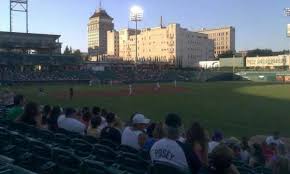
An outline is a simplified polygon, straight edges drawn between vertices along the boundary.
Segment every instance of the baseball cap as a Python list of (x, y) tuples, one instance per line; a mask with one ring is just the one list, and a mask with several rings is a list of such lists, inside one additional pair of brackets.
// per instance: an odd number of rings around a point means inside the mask
[(181, 119), (178, 114), (172, 113), (171, 113), (167, 115), (165, 119), (165, 124), (170, 127), (175, 128), (180, 128), (182, 126)]
[(221, 141), (223, 138), (223, 133), (219, 130), (215, 130), (213, 134), (212, 139), (214, 141)]
[(135, 124), (148, 124), (150, 121), (151, 120), (147, 118), (142, 114), (139, 113), (135, 114), (135, 115), (132, 120), (132, 123)]

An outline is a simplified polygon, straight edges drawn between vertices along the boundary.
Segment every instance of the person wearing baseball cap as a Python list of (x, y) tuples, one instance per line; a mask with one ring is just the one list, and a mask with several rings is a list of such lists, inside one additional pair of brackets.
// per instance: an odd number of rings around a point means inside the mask
[(193, 150), (190, 145), (186, 144), (183, 143), (179, 141), (180, 135), (182, 128), (182, 121), (179, 115), (178, 115), (174, 113), (170, 113), (165, 117), (165, 121), (164, 128), (165, 138), (163, 138), (155, 143), (152, 147), (150, 151), (150, 156), (153, 163), (156, 162), (166, 162), (186, 171), (191, 171), (192, 174), (194, 174), (198, 173), (198, 172), (201, 167), (201, 163), (197, 156), (193, 151)]
[(125, 128), (122, 134), (121, 144), (124, 145), (126, 145), (134, 148), (138, 150), (142, 149), (146, 141), (147, 137), (145, 130), (147, 126), (150, 122), (150, 119), (146, 118), (143, 114), (137, 113), (132, 117), (132, 126), (129, 126)]

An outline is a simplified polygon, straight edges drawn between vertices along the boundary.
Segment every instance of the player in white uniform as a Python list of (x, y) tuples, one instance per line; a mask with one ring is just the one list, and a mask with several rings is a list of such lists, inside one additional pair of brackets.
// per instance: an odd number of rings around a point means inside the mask
[(132, 84), (129, 84), (129, 96), (131, 96), (133, 92), (132, 88)]
[(175, 79), (174, 84), (175, 89), (177, 86), (177, 81)]
[(156, 82), (155, 91), (158, 91), (160, 88), (160, 83), (158, 82)]

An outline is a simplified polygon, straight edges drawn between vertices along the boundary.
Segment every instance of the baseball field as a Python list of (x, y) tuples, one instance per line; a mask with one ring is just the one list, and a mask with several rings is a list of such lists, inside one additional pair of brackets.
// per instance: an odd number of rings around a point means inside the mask
[[(52, 85), (38, 86), (34, 85), (16, 86), (11, 87), (12, 90), (25, 95), (29, 101), (35, 101), (43, 105), (45, 104), (56, 105), (80, 107), (87, 106), (99, 106), (113, 112), (117, 113), (123, 120), (127, 120), (133, 112), (140, 112), (155, 121), (161, 121), (168, 112), (175, 112), (180, 114), (186, 127), (188, 127), (192, 121), (200, 121), (208, 130), (219, 129), (224, 131), (226, 135), (241, 136), (247, 136), (259, 134), (268, 134), (278, 129), (284, 136), (290, 136), (290, 84), (261, 84), (246, 82), (216, 82), (214, 83), (177, 83), (176, 88), (173, 83), (161, 84), (159, 90), (155, 89), (156, 84), (143, 84), (133, 85), (133, 94), (129, 96), (129, 90), (127, 85), (97, 85), (93, 86), (83, 85)], [(74, 90), (74, 95), (72, 100), (69, 99), (69, 90), (72, 86)], [(44, 94), (39, 93), (39, 87), (44, 88)]]

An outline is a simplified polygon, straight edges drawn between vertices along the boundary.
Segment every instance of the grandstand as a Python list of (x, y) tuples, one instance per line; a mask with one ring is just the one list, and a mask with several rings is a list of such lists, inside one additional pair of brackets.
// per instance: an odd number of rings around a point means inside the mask
[(0, 52), (15, 52), (26, 53), (47, 54), (61, 54), (61, 44), (59, 41), (60, 35), (39, 34), (29, 33), (7, 32), (0, 31)]
[[(172, 171), (176, 174), (189, 174), (189, 172), (177, 167), (173, 166), (168, 163), (163, 163), (159, 162), (155, 163), (151, 163), (149, 152), (145, 150), (137, 150), (129, 146), (117, 144), (108, 139), (97, 138), (92, 136), (79, 134), (59, 128), (53, 131), (42, 128), (38, 128), (31, 125), (12, 121), (5, 119), (5, 113), (0, 120), (0, 173), (25, 173), (29, 174), (38, 173), (53, 174), (60, 173), (83, 174), (168, 174)], [(263, 166), (262, 164), (251, 166), (246, 162), (235, 158), (232, 162), (242, 174), (271, 174), (272, 170)], [(223, 142), (233, 149), (238, 147), (234, 139), (230, 138)], [(203, 167), (198, 174), (215, 174), (209, 172), (207, 168)]]

